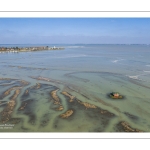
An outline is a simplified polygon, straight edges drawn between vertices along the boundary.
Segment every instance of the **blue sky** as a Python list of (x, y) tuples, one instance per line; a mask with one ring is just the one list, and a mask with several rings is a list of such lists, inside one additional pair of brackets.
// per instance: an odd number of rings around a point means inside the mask
[(150, 18), (0, 18), (0, 44), (76, 44), (80, 43), (85, 44), (150, 44)]

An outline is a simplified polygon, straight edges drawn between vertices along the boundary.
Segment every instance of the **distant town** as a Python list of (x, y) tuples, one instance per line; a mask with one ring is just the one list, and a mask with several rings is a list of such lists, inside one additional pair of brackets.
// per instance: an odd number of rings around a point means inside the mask
[(44, 46), (42, 47), (0, 47), (0, 53), (11, 52), (23, 52), (34, 51), (49, 50), (62, 50), (65, 48), (63, 47), (57, 47), (53, 46), (55, 47)]

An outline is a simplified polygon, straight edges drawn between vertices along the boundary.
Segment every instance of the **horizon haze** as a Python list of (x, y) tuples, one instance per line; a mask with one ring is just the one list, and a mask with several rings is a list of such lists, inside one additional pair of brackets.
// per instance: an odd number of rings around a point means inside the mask
[(0, 33), (1, 35), (0, 40), (0, 44), (17, 44), (15, 43), (22, 44), (55, 44), (53, 43), (60, 44), (116, 44), (150, 44), (149, 40), (150, 38), (150, 18), (0, 18)]

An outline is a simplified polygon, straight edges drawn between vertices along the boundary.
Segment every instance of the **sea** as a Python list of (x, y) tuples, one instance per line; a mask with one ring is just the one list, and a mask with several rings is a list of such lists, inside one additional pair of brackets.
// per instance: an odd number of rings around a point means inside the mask
[[(29, 52), (7, 53), (0, 53), (0, 132), (116, 132), (150, 132), (150, 45), (126, 44), (63, 44), (19, 45), (0, 45), (0, 47), (21, 47), (36, 46), (63, 47), (66, 49), (60, 50), (48, 50)], [(116, 92), (123, 96), (119, 99), (114, 99), (110, 97), (110, 93)], [(18, 86), (20, 88), (19, 95), (14, 96)], [(29, 84), (24, 84), (20, 81), (24, 81)], [(9, 104), (13, 101), (12, 105)]]

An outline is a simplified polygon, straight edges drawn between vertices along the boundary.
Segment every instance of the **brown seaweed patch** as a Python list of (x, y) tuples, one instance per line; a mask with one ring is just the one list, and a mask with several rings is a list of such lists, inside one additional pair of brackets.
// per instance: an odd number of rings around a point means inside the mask
[(80, 92), (78, 91), (80, 90), (77, 90), (72, 87), (67, 85), (66, 87), (71, 90), (76, 92), (77, 93), (78, 93), (87, 99), (91, 99), (90, 98)]
[(25, 100), (29, 95), (29, 91), (30, 93), (29, 89), (31, 89), (30, 88), (26, 89), (21, 97), (21, 100)]
[(2, 119), (0, 120), (4, 123), (10, 120), (11, 116), (11, 115), (16, 104), (16, 101), (15, 101), (17, 97), (20, 93), (22, 91), (19, 89), (17, 89), (14, 94), (11, 98), (11, 99), (7, 104), (7, 105), (1, 113), (2, 115)]
[(65, 108), (61, 105), (57, 108), (55, 109), (58, 110), (60, 111), (64, 109)]
[[(109, 125), (109, 121), (115, 117), (116, 117), (115, 114), (112, 113), (106, 110), (104, 110), (96, 106), (95, 105), (93, 106), (89, 105), (85, 103), (86, 104), (81, 104), (83, 103), (77, 99), (74, 100), (74, 101), (70, 103), (67, 99), (67, 102), (66, 100), (68, 109), (73, 111), (71, 116), (67, 113), (65, 112), (58, 117), (64, 118), (64, 120), (60, 120), (59, 118), (54, 123), (54, 128), (59, 130), (61, 128), (65, 128), (65, 125), (68, 126), (70, 125), (70, 121), (77, 122), (77, 129), (75, 126), (77, 133), (78, 131), (93, 132), (104, 132), (106, 127)], [(86, 124), (88, 127), (88, 122), (92, 123), (91, 124), (90, 127), (86, 128)], [(61, 121), (64, 121), (64, 127), (61, 126)], [(85, 106), (86, 105), (88, 108), (90, 108), (89, 107), (93, 109), (87, 109), (85, 112)], [(68, 129), (64, 130), (68, 132)], [(94, 109), (92, 108), (94, 107)], [(68, 117), (69, 115), (70, 117)], [(96, 110), (95, 108), (96, 107)], [(70, 112), (71, 114), (71, 111)], [(65, 119), (66, 118), (68, 119)], [(84, 121), (81, 121), (82, 120)]]
[(27, 104), (27, 102), (22, 102), (21, 107), (17, 110), (24, 110)]
[(20, 93), (20, 91), (22, 90), (18, 89), (14, 92), (16, 93), (10, 98), (13, 100), (15, 100)]
[(41, 84), (40, 83), (36, 83), (36, 85), (32, 87), (35, 89), (37, 89), (41, 88)]
[(7, 90), (2, 94), (3, 96), (2, 95), (3, 98), (9, 95), (12, 90), (14, 90), (22, 88), (22, 87), (15, 86), (15, 87), (10, 88)]
[(73, 113), (73, 110), (69, 110), (59, 116), (62, 118), (66, 118), (70, 117)]
[(62, 94), (70, 98), (69, 102), (73, 102), (75, 98), (75, 96), (73, 96), (70, 94), (64, 91), (63, 90)]
[(39, 80), (48, 81), (49, 83), (50, 79), (49, 78), (41, 77), (35, 77), (31, 76), (29, 77), (35, 79)]
[(35, 83), (37, 84), (29, 88), (33, 89), (37, 89), (41, 88), (41, 84), (39, 83)]
[(79, 100), (77, 100), (78, 102), (86, 107), (86, 109), (89, 108), (95, 108), (93, 109), (98, 108), (94, 105), (86, 102), (83, 102)]
[(46, 81), (55, 83), (64, 84), (63, 82), (57, 80), (51, 79), (44, 77), (39, 76), (41, 77), (28, 76), (31, 78), (38, 80)]
[[(94, 114), (94, 112), (99, 114), (99, 113), (105, 116), (109, 117), (113, 117), (116, 115), (112, 113), (107, 110), (104, 110), (99, 107), (96, 106), (92, 104), (90, 104), (86, 102), (81, 102), (81, 101), (77, 99), (77, 101), (78, 103), (84, 105), (82, 106), (86, 107), (86, 109), (89, 108), (94, 108), (94, 110), (90, 110), (93, 112)], [(73, 105), (75, 105), (74, 103)]]
[(30, 83), (24, 80), (21, 80), (20, 83), (24, 86), (31, 84)]
[(121, 121), (121, 122), (117, 124), (117, 128), (119, 131), (120, 132), (144, 132), (142, 130), (136, 129), (131, 127), (127, 122), (123, 121)]
[(54, 104), (56, 105), (60, 105), (61, 104), (60, 101), (59, 97), (57, 95), (57, 91), (60, 89), (58, 89), (53, 91), (52, 90), (51, 95), (54, 100)]
[(18, 109), (20, 111), (24, 111), (25, 114), (32, 111), (32, 107), (34, 104), (33, 105), (34, 101), (33, 99), (29, 99), (24, 101), (23, 101)]
[(41, 86), (41, 84), (39, 83), (36, 84), (36, 89), (39, 89)]
[(5, 86), (9, 86), (14, 84), (14, 82), (12, 82), (16, 79), (8, 79), (6, 80), (0, 80), (0, 86), (3, 86), (1, 87)]
[(95, 97), (94, 98), (102, 104), (106, 106), (112, 107), (113, 109), (120, 113), (122, 111), (118, 110), (120, 109), (110, 104), (105, 102), (99, 98)]
[(35, 100), (33, 99), (29, 99), (27, 100), (21, 103), (23, 104), (19, 107), (21, 108), (22, 107), (21, 111), (19, 112), (22, 113), (28, 116), (29, 118), (28, 122), (33, 125), (34, 124), (35, 124), (37, 116), (36, 118), (36, 114), (34, 114), (34, 112)]
[(52, 104), (59, 105), (59, 107), (54, 110), (60, 111), (64, 109), (64, 108), (61, 103), (60, 100), (60, 99), (57, 94), (57, 91), (60, 89), (55, 89), (57, 90), (53, 90), (51, 93), (52, 98), (54, 99), (54, 103)]
[(41, 77), (36, 78), (39, 80), (50, 81), (50, 79), (49, 78)]

